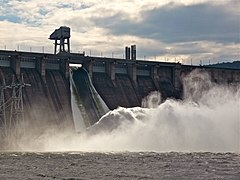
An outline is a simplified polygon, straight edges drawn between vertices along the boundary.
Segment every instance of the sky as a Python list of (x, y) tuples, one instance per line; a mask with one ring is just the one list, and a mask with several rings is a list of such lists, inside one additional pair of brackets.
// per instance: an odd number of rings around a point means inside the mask
[(142, 60), (146, 60), (180, 62), (184, 64), (205, 64), (222, 62), (240, 60), (240, 0), (175, 0), (171, 1), (167, 0), (73, 0), (53, 0), (49, 1), (43, 0), (0, 0), (0, 49), (53, 53), (53, 42), (47, 38), (53, 31), (61, 26), (67, 26), (71, 28), (71, 51), (77, 53), (85, 51), (86, 55), (122, 58), (124, 57), (124, 47), (136, 44), (137, 48), (137, 59)]

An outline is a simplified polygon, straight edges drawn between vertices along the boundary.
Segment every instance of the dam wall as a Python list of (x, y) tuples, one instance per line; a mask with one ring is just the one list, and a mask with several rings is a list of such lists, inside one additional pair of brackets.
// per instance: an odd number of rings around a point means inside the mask
[[(123, 64), (111, 65), (111, 73), (108, 69), (109, 65), (102, 64), (98, 63), (93, 65), (92, 71), (92, 75), (93, 83), (99, 93), (107, 104), (110, 109), (114, 109), (119, 106), (128, 107), (141, 106), (142, 99), (147, 96), (150, 92), (155, 91), (161, 91), (165, 97), (173, 96), (177, 98), (177, 93), (174, 87), (172, 77), (172, 68), (167, 69), (162, 72), (157, 70), (155, 76), (152, 75), (152, 70), (150, 66), (141, 65), (139, 66), (129, 65)], [(158, 73), (164, 74), (164, 76), (158, 79)], [(167, 93), (171, 91), (171, 94)]]
[[(13, 69), (9, 67), (0, 67), (1, 96), (0, 123), (1, 136), (7, 136), (12, 133), (14, 128), (18, 128), (21, 132), (21, 134), (27, 131), (33, 132), (36, 134), (40, 134), (48, 128), (55, 127), (58, 129), (73, 128), (70, 96), (69, 81), (59, 70), (46, 70), (44, 77), (40, 75), (37, 69), (31, 68), (21, 68), (20, 71), (21, 76), (19, 77)], [(24, 84), (22, 83), (30, 85), (22, 88), (22, 102), (21, 99), (19, 84)], [(23, 78), (24, 82), (21, 82)]]
[(196, 70), (208, 73), (212, 82), (219, 84), (240, 84), (240, 69), (216, 68), (205, 66), (188, 66), (177, 63), (148, 62), (146, 61), (130, 61), (116, 60), (112, 62), (108, 59), (103, 58), (99, 60), (92, 58), (92, 59), (82, 64), (88, 71), (93, 81), (95, 87), (110, 109), (114, 109), (119, 106), (128, 107), (141, 106), (142, 99), (147, 96), (150, 92), (155, 91), (161, 92), (163, 100), (170, 97), (178, 99), (183, 97), (183, 88), (182, 79), (187, 75), (194, 70)]
[(129, 107), (136, 106), (140, 104), (139, 98), (137, 93), (134, 87), (134, 84), (130, 78), (126, 75), (120, 74), (116, 75), (115, 80), (111, 80), (111, 79), (106, 73), (94, 72), (93, 75), (93, 83), (96, 89), (110, 109), (114, 109), (118, 107), (118, 106)]
[(88, 70), (88, 71), (92, 78), (93, 83), (97, 90), (104, 100), (110, 109), (114, 109), (119, 106), (128, 107), (141, 106), (142, 99), (147, 96), (150, 92), (155, 91), (161, 91), (163, 98), (172, 97), (176, 98), (180, 98), (180, 84), (177, 84), (175, 76), (176, 76), (175, 71), (177, 65), (172, 63), (162, 63), (156, 64), (155, 62), (131, 61), (123, 61), (109, 62), (107, 58), (105, 61), (90, 61), (82, 65)]
[(239, 84), (240, 82), (240, 69), (226, 68), (219, 68), (208, 66), (191, 66), (183, 65), (182, 68), (181, 72), (181, 76), (184, 76), (188, 74), (192, 71), (197, 69), (200, 71), (204, 71), (208, 73), (211, 79), (211, 81), (220, 84)]
[(54, 122), (54, 124), (61, 125), (65, 123), (71, 124), (71, 114), (70, 97), (69, 82), (59, 71), (55, 70), (47, 70), (44, 80), (35, 69), (21, 69), (21, 73), (23, 73), (24, 79), (25, 82), (31, 84), (31, 87), (26, 87), (23, 92), (23, 96), (26, 107), (26, 115), (32, 115), (28, 118), (42, 121), (49, 120), (49, 123)]
[[(65, 123), (73, 125), (70, 99), (69, 76), (69, 64), (81, 64), (83, 68), (88, 72), (79, 70), (73, 73), (73, 78), (78, 90), (81, 95), (81, 99), (85, 107), (90, 125), (97, 121), (103, 114), (99, 112), (98, 104), (92, 95), (92, 90), (89, 89), (90, 85), (89, 77), (97, 91), (110, 110), (117, 108), (118, 106), (127, 107), (141, 106), (142, 99), (147, 96), (150, 92), (155, 91), (161, 92), (163, 100), (170, 97), (178, 99), (182, 97), (183, 91), (182, 79), (193, 70), (206, 71), (210, 76), (213, 82), (221, 84), (240, 84), (240, 69), (217, 68), (205, 66), (189, 66), (178, 63), (169, 63), (153, 61), (131, 60), (100, 57), (91, 57), (80, 54), (67, 53), (53, 54), (35, 53), (11, 51), (4, 51), (0, 50), (0, 67), (2, 74), (1, 81), (2, 85), (12, 83), (12, 77), (14, 76), (16, 80), (20, 81), (23, 73), (24, 82), (32, 85), (29, 87), (25, 87), (23, 91), (24, 107), (24, 113), (31, 122), (37, 122), (40, 124), (47, 120), (47, 124), (56, 124), (60, 125)], [(12, 89), (5, 89), (4, 88), (5, 100), (9, 99), (12, 94)], [(5, 110), (9, 112), (10, 108)]]

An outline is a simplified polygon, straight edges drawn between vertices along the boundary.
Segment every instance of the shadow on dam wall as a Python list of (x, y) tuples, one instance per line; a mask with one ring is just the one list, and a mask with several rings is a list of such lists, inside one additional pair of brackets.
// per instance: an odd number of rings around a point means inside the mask
[[(24, 114), (25, 131), (29, 131), (39, 133), (43, 132), (47, 128), (58, 127), (58, 129), (62, 129), (67, 127), (71, 129), (73, 128), (72, 116), (71, 107), (70, 96), (69, 81), (58, 71), (51, 70), (51, 71), (46, 70), (46, 76), (42, 78), (36, 69), (27, 69), (21, 68), (21, 74), (23, 74), (24, 79), (24, 83), (30, 84), (31, 86), (23, 88), (22, 94), (24, 106), (23, 112)], [(0, 80), (2, 85), (4, 80), (5, 80), (6, 85), (11, 85), (13, 76), (15, 77), (15, 82), (19, 82), (20, 77), (17, 79), (15, 74), (11, 68), (4, 67), (0, 67)], [(10, 127), (9, 122), (9, 118), (11, 115), (11, 105), (10, 101), (12, 98), (12, 89), (7, 87), (4, 91), (4, 97), (6, 105), (5, 111), (6, 115), (7, 127)], [(3, 117), (1, 113), (1, 132), (6, 128), (3, 124)], [(17, 122), (12, 122), (13, 124)]]

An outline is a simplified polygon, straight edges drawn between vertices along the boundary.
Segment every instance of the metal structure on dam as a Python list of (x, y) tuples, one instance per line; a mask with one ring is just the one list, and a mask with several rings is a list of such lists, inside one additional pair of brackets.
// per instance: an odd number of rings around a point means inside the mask
[[(26, 83), (32, 86), (24, 88), (22, 94), (25, 118), (31, 123), (35, 124), (31, 130), (45, 128), (40, 125), (53, 126), (57, 125), (60, 129), (66, 126), (73, 126), (69, 77), (69, 64), (80, 64), (88, 71), (88, 75), (80, 69), (75, 71), (73, 78), (80, 94), (82, 103), (85, 107), (86, 111), (86, 116), (90, 119), (89, 126), (97, 121), (101, 113), (96, 113), (98, 107), (92, 101), (90, 97), (92, 92), (89, 89), (89, 81), (87, 76), (90, 76), (93, 86), (111, 111), (119, 106), (128, 107), (141, 106), (141, 102), (143, 98), (153, 91), (160, 91), (163, 97), (181, 98), (182, 92), (182, 85), (181, 78), (195, 69), (203, 70), (209, 73), (212, 80), (217, 83), (231, 84), (240, 83), (240, 69), (215, 68), (204, 66), (190, 66), (177, 63), (168, 63), (164, 62), (136, 60), (136, 46), (131, 46), (131, 55), (129, 46), (125, 48), (126, 55), (125, 59), (86, 56), (83, 54), (69, 53), (69, 43), (66, 51), (64, 47), (64, 41), (62, 38), (60, 45), (62, 50), (57, 54), (38, 53), (0, 50), (0, 77), (2, 96), (6, 100), (11, 98), (11, 90), (3, 87), (7, 84), (11, 84), (13, 75), (16, 79), (16, 82), (21, 82), (22, 77)], [(1, 115), (1, 128), (5, 122)], [(6, 107), (4, 111), (10, 112), (10, 107)], [(57, 42), (58, 38), (51, 37)], [(66, 38), (71, 37), (67, 35)]]

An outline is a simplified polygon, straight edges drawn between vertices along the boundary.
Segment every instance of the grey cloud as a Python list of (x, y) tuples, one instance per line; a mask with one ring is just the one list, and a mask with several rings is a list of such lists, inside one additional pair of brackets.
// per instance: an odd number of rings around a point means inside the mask
[(141, 37), (153, 39), (168, 43), (200, 41), (211, 41), (223, 43), (239, 43), (240, 27), (240, 15), (232, 12), (226, 8), (240, 5), (234, 1), (230, 1), (227, 5), (216, 5), (208, 3), (191, 5), (187, 6), (183, 5), (178, 5), (171, 3), (165, 6), (142, 12), (142, 21), (138, 22), (135, 22), (129, 19), (123, 14), (118, 13), (111, 17), (94, 19), (95, 24), (109, 30), (109, 32), (115, 35), (133, 35)]
[(80, 2), (75, 4), (73, 3), (66, 2), (64, 3), (60, 3), (55, 6), (58, 8), (63, 9), (67, 8), (68, 10), (69, 8), (75, 10), (81, 10), (86, 9), (92, 7), (92, 5)]
[(150, 56), (161, 55), (178, 55), (176, 54), (183, 55), (195, 55), (209, 53), (209, 49), (207, 49), (203, 47), (201, 47), (201, 44), (195, 43), (185, 43), (184, 45), (178, 44), (173, 44), (172, 48), (170, 50), (165, 47), (167, 46), (163, 45), (156, 47), (137, 47), (137, 49), (138, 55), (142, 57), (144, 55)]
[(184, 45), (182, 44), (174, 44), (174, 47), (172, 51), (173, 51), (172, 53), (184, 55), (195, 54), (202, 54), (209, 53), (209, 49), (207, 47), (203, 47), (202, 44), (204, 43), (190, 42), (191, 43), (187, 42), (189, 43), (184, 43)]

